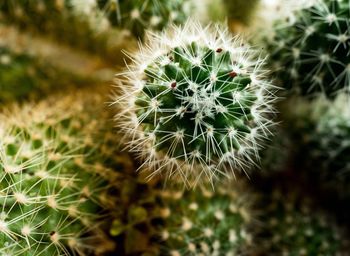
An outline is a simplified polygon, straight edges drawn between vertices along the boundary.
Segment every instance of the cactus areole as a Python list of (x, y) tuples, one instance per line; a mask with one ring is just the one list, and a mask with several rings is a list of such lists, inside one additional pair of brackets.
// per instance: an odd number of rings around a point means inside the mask
[[(228, 33), (219, 27), (211, 27), (201, 28), (198, 24), (187, 23), (184, 28), (175, 28), (170, 34), (154, 35), (149, 39), (149, 45), (142, 48), (140, 53), (124, 78), (131, 87), (132, 93), (128, 92), (116, 101), (123, 105), (126, 99), (130, 108), (117, 115), (117, 118), (124, 118), (123, 127), (134, 139), (130, 144), (142, 146), (138, 149), (147, 159), (146, 163), (150, 164), (160, 171), (164, 167), (171, 171), (178, 170), (187, 177), (187, 171), (199, 170), (201, 174), (207, 173), (210, 178), (219, 173), (225, 173), (219, 166), (229, 166), (231, 170), (236, 169), (243, 169), (251, 164), (259, 147), (259, 143), (266, 135), (271, 121), (267, 119), (265, 114), (273, 111), (269, 105), (274, 99), (269, 81), (265, 81), (264, 72), (261, 67), (263, 60), (256, 58), (254, 51), (237, 38), (230, 38)], [(135, 139), (135, 134), (139, 134), (139, 138)]]

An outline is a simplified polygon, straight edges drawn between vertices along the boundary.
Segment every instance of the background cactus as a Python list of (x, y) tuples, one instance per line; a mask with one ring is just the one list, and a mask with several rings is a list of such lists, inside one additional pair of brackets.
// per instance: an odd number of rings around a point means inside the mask
[(112, 25), (120, 27), (130, 31), (135, 36), (142, 39), (146, 29), (157, 30), (161, 30), (171, 24), (183, 24), (186, 20), (190, 2), (189, 0), (175, 0), (171, 1), (163, 0), (116, 0), (118, 1), (110, 0), (97, 0), (99, 7), (107, 16)]
[[(0, 22), (7, 26), (15, 26), (22, 31), (28, 32), (34, 35), (52, 39), (57, 42), (80, 49), (88, 53), (102, 56), (105, 61), (116, 63), (122, 47), (126, 34), (111, 27), (108, 20), (99, 9), (95, 1), (73, 0), (27, 0), (19, 1), (5, 0), (0, 3)], [(134, 43), (129, 37), (128, 44)]]
[[(284, 110), (287, 124), (290, 128), (293, 139), (299, 146), (300, 149), (296, 155), (298, 166), (297, 168), (305, 169), (309, 172), (305, 174), (309, 180), (317, 180), (321, 187), (335, 189), (342, 196), (350, 195), (349, 185), (350, 179), (350, 166), (348, 162), (348, 157), (350, 150), (349, 131), (350, 133), (350, 104), (348, 95), (344, 93), (340, 93), (334, 100), (326, 100), (323, 96), (316, 98), (311, 102), (301, 99), (295, 100), (291, 100), (285, 104)], [(295, 108), (296, 104), (299, 107)]]
[(274, 34), (268, 35), (269, 39), (267, 45), (268, 50), (271, 52), (271, 61), (283, 84), (287, 87), (296, 89), (303, 94), (312, 94), (316, 92), (322, 92), (331, 97), (338, 90), (349, 90), (350, 86), (350, 68), (349, 64), (350, 52), (350, 34), (349, 25), (350, 5), (347, 0), (318, 0), (313, 2), (311, 7), (300, 8), (288, 17), (282, 20), (276, 21)]
[[(74, 93), (59, 100), (55, 97), (34, 106), (30, 104), (24, 106), (22, 110), (12, 108), (1, 116), (0, 142), (0, 204), (2, 211), (0, 215), (0, 255), (100, 255), (114, 247), (105, 232), (112, 209), (115, 209), (116, 197), (113, 192), (119, 176), (106, 166), (109, 158), (102, 154), (105, 151), (101, 137), (96, 138), (100, 123), (91, 119), (91, 106), (102, 103), (99, 96), (89, 96), (89, 100), (84, 101), (76, 100), (87, 95)], [(101, 111), (96, 117), (104, 116)]]
[(206, 179), (212, 180), (222, 175), (228, 175), (235, 170), (243, 170), (252, 165), (258, 156), (257, 152), (265, 138), (269, 136), (269, 128), (273, 123), (269, 115), (274, 112), (271, 105), (277, 99), (272, 92), (276, 89), (265, 77), (267, 71), (263, 68), (264, 60), (256, 56), (255, 51), (236, 37), (232, 38), (228, 32), (217, 26), (202, 27), (196, 23), (190, 22), (183, 28), (174, 28), (160, 35), (150, 37), (148, 45), (142, 47), (138, 53), (133, 56), (134, 62), (122, 76), (119, 88), (121, 92), (115, 102), (121, 109), (116, 118), (123, 131), (127, 133), (130, 147), (145, 158), (145, 162), (153, 171), (152, 176), (164, 169), (168, 170), (169, 176), (180, 176), (185, 180), (194, 181), (190, 185)]
[(89, 83), (79, 76), (52, 66), (42, 59), (31, 55), (31, 54), (21, 51), (13, 50), (7, 47), (0, 45), (0, 102), (4, 102), (14, 100), (22, 100), (31, 97), (35, 97), (39, 95), (45, 94), (51, 91), (59, 88), (61, 89), (70, 87), (72, 84), (80, 85)]
[(253, 247), (253, 234), (251, 229), (254, 222), (255, 214), (250, 206), (254, 205), (256, 198), (249, 192), (245, 186), (235, 183), (228, 189), (220, 189), (216, 192), (209, 191), (204, 189), (195, 191), (185, 191), (168, 189), (161, 192), (161, 197), (164, 204), (162, 212), (164, 219), (164, 226), (161, 231), (161, 237), (164, 242), (162, 246), (164, 250), (162, 255), (180, 256), (181, 255), (211, 255), (215, 256), (224, 255), (233, 255), (248, 254)]
[(342, 255), (345, 237), (332, 218), (319, 210), (315, 211), (311, 202), (305, 195), (301, 195), (294, 191), (285, 193), (276, 189), (271, 196), (265, 196), (264, 204), (263, 215), (261, 220), (264, 226), (263, 231), (260, 235), (260, 239), (258, 243), (261, 245), (260, 249), (263, 255), (286, 255), (290, 256), (303, 255)]

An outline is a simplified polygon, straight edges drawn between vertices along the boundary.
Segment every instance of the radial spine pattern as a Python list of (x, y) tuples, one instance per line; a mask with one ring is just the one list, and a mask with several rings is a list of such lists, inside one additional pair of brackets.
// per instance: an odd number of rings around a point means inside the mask
[(220, 26), (212, 26), (202, 27), (198, 24), (190, 21), (183, 27), (174, 27), (161, 34), (153, 34), (148, 39), (148, 43), (140, 48), (139, 52), (132, 57), (133, 62), (125, 73), (121, 74), (118, 90), (123, 92), (118, 95), (115, 102), (121, 109), (115, 117), (123, 130), (127, 135), (129, 147), (139, 153), (154, 175), (165, 169), (169, 175), (180, 175), (184, 180), (198, 182), (203, 179), (212, 180), (221, 175), (230, 176), (234, 170), (242, 171), (254, 164), (258, 158), (258, 151), (264, 140), (269, 134), (269, 128), (273, 123), (269, 115), (274, 112), (272, 104), (276, 99), (273, 93), (276, 89), (266, 77), (267, 70), (263, 69), (264, 59), (257, 56), (257, 52), (244, 43), (240, 38), (232, 36)]

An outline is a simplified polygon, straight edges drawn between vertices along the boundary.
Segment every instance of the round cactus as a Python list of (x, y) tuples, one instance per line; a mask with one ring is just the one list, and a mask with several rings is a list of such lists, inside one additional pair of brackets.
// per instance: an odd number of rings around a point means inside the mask
[(88, 106), (101, 102), (95, 98), (83, 104), (75, 99), (85, 95), (74, 94), (59, 101), (55, 98), (37, 105), (25, 105), (22, 110), (16, 108), (1, 116), (0, 135), (0, 245), (0, 255), (101, 255), (114, 247), (114, 243), (110, 241), (104, 230), (108, 225), (110, 210), (115, 209), (115, 201), (112, 192), (115, 180), (114, 172), (103, 165), (106, 159), (101, 157), (104, 148), (99, 146), (94, 134), (98, 127), (98, 122), (91, 121), (88, 112)]
[(164, 226), (160, 232), (162, 240), (164, 243), (162, 247), (164, 250), (162, 255), (178, 256), (183, 255), (211, 255), (215, 256), (224, 255), (240, 255), (240, 253), (248, 254), (252, 247), (253, 237), (251, 231), (251, 226), (255, 217), (250, 205), (254, 204), (254, 197), (240, 186), (236, 184), (231, 189), (221, 190), (214, 193), (203, 189), (203, 190), (181, 192), (177, 190), (165, 190), (160, 193), (165, 206), (161, 213), (164, 218)]
[(163, 0), (116, 0), (97, 0), (99, 6), (108, 16), (111, 23), (116, 26), (127, 29), (136, 36), (142, 39), (146, 29), (160, 30), (173, 23), (178, 24), (184, 23), (187, 17), (186, 13), (188, 12), (189, 0), (175, 0), (171, 1)]
[(212, 180), (221, 175), (229, 176), (235, 170), (244, 170), (253, 164), (258, 156), (257, 152), (265, 138), (269, 135), (269, 128), (273, 123), (268, 115), (274, 112), (272, 105), (276, 98), (273, 93), (275, 87), (264, 77), (267, 71), (263, 68), (264, 60), (256, 56), (256, 52), (236, 37), (232, 38), (230, 34), (219, 26), (209, 26), (204, 28), (190, 21), (182, 28), (175, 28), (159, 35), (151, 35), (149, 43), (141, 48), (140, 52), (133, 56), (134, 61), (120, 81), (120, 93), (115, 102), (122, 108), (116, 118), (123, 132), (127, 133), (130, 149), (137, 151), (145, 160), (145, 164), (156, 174), (165, 169), (171, 175), (180, 176), (194, 184), (204, 179)]
[(263, 232), (261, 234), (259, 244), (264, 255), (284, 255), (288, 256), (307, 255), (342, 255), (343, 245), (343, 235), (341, 231), (336, 225), (334, 221), (327, 215), (318, 211), (313, 210), (310, 200), (306, 200), (305, 196), (301, 197), (296, 194), (282, 194), (281, 191), (276, 190), (271, 197), (266, 200), (264, 211), (264, 218), (262, 215), (262, 220), (264, 224)]
[(337, 90), (349, 90), (350, 86), (350, 67), (349, 63), (350, 53), (350, 31), (349, 27), (350, 3), (346, 0), (317, 0), (312, 2), (311, 7), (300, 8), (286, 19), (276, 21), (274, 34), (268, 40), (268, 48), (271, 52), (271, 61), (282, 82), (286, 87), (295, 89), (304, 95), (321, 92), (332, 97)]

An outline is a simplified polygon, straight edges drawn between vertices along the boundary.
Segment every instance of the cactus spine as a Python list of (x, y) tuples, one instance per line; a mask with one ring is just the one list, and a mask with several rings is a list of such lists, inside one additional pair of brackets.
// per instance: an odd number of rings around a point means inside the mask
[(146, 29), (157, 30), (161, 30), (169, 25), (173, 23), (178, 24), (183, 24), (186, 20), (190, 1), (186, 0), (175, 0), (171, 1), (163, 0), (116, 0), (118, 1), (110, 0), (97, 0), (99, 7), (106, 15), (108, 17), (111, 24), (127, 30), (137, 37), (143, 39)]
[(283, 20), (276, 21), (274, 34), (268, 41), (268, 48), (272, 53), (272, 62), (283, 83), (287, 86), (298, 90), (303, 94), (312, 94), (317, 92), (321, 92), (332, 97), (337, 90), (349, 90), (350, 86), (350, 67), (349, 63), (350, 55), (350, 31), (349, 27), (350, 3), (346, 0), (316, 0), (310, 7), (300, 8), (294, 12), (291, 16)]
[(116, 98), (116, 104), (122, 108), (116, 117), (123, 131), (128, 134), (130, 148), (138, 152), (145, 160), (145, 164), (151, 167), (153, 175), (163, 170), (167, 170), (170, 176), (180, 176), (185, 180), (197, 182), (208, 179), (212, 181), (221, 175), (228, 176), (235, 170), (244, 170), (254, 163), (254, 159), (258, 158), (257, 152), (265, 138), (269, 136), (269, 128), (273, 123), (268, 115), (274, 112), (272, 104), (276, 99), (273, 93), (275, 88), (266, 77), (267, 70), (263, 69), (264, 59), (256, 57), (256, 52), (236, 37), (232, 38), (230, 34), (219, 26), (202, 27), (194, 22), (189, 22), (182, 28), (177, 27), (158, 35), (151, 35), (146, 46), (142, 46), (139, 53), (133, 56), (133, 63), (122, 77), (120, 85), (121, 94)]
[[(73, 94), (58, 101), (54, 98), (34, 106), (27, 104), (14, 117), (12, 108), (8, 114), (1, 115), (0, 144), (0, 245), (0, 255), (100, 255), (109, 250), (113, 249), (113, 244), (104, 231), (105, 225), (111, 210), (115, 207), (114, 196), (110, 193), (114, 185), (115, 176), (113, 172), (102, 164), (104, 160), (95, 152), (97, 145), (93, 133), (98, 127), (98, 122), (91, 122), (88, 110), (89, 104), (98, 104), (102, 101), (92, 99), (86, 104), (76, 100), (85, 95)], [(103, 148), (98, 148), (100, 153)]]
[(164, 255), (178, 256), (183, 255), (210, 255), (214, 256), (225, 255), (238, 255), (241, 253), (248, 253), (252, 249), (253, 235), (251, 228), (255, 217), (251, 207), (254, 203), (255, 197), (241, 184), (235, 184), (229, 189), (220, 189), (216, 192), (200, 189), (196, 191), (190, 191), (182, 192), (178, 190), (165, 190), (161, 192), (161, 197), (164, 203), (163, 215), (165, 224), (161, 232), (161, 236), (164, 242)]

